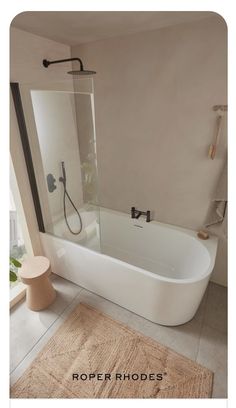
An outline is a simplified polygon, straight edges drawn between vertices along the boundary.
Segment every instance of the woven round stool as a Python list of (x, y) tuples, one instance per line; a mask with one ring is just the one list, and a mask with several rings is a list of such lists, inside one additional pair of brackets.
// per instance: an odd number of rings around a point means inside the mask
[(28, 308), (34, 311), (38, 311), (47, 308), (54, 300), (56, 296), (56, 293), (49, 278), (51, 272), (50, 269), (50, 264), (49, 260), (45, 257), (41, 256), (36, 256), (28, 258), (22, 263), (22, 267), (18, 270), (21, 279), (23, 283), (27, 285), (26, 294), (26, 300)]

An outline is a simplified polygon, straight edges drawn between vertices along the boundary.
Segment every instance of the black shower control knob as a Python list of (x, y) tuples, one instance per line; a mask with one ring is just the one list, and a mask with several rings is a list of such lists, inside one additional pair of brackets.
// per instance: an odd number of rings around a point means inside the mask
[(47, 181), (48, 191), (51, 193), (57, 188), (55, 183), (56, 181), (56, 180), (53, 175), (54, 174), (49, 173), (47, 176)]

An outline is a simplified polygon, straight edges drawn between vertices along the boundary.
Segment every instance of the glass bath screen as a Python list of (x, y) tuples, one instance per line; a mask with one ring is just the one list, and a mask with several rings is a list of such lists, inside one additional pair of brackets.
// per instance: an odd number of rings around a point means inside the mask
[(36, 89), (30, 92), (37, 136), (34, 143), (34, 164), (46, 232), (54, 235), (86, 246), (100, 252), (99, 225), (99, 216), (97, 192), (97, 170), (96, 147), (93, 94), (86, 92), (74, 92)]

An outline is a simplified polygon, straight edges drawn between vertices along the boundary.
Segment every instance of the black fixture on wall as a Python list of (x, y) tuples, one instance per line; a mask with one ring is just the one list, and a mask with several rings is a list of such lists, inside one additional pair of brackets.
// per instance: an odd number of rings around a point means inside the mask
[(95, 71), (87, 70), (84, 69), (83, 63), (81, 59), (77, 57), (74, 58), (50, 61), (46, 59), (43, 59), (42, 63), (45, 68), (48, 68), (51, 64), (55, 64), (67, 62), (72, 61), (78, 61), (80, 64), (80, 70), (75, 70), (66, 72), (69, 74), (76, 75), (93, 75), (97, 73)]
[(133, 218), (137, 219), (142, 215), (146, 216), (146, 222), (150, 222), (151, 220), (151, 214), (150, 210), (144, 211), (138, 210), (134, 207), (131, 207), (131, 218)]
[(41, 232), (45, 232), (45, 230), (42, 213), (39, 196), (33, 164), (28, 135), (24, 114), (22, 102), (20, 92), (19, 84), (15, 82), (11, 82), (10, 84), (16, 115), (20, 134), (26, 166), (32, 194), (38, 225), (39, 231)]

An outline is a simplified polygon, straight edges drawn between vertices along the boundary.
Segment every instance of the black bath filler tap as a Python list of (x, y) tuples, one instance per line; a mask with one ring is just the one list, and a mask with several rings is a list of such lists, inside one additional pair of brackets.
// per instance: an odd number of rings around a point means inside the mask
[(134, 208), (136, 207), (131, 207), (131, 218), (133, 218), (137, 219), (142, 215), (146, 216), (146, 222), (150, 222), (151, 221), (150, 216), (150, 210), (145, 211), (141, 211)]

